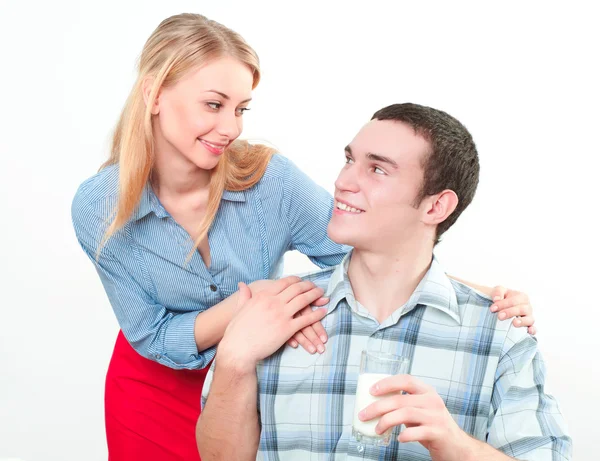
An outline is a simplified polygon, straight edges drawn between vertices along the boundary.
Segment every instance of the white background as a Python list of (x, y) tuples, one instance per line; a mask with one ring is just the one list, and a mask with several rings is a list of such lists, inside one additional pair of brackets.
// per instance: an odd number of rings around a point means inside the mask
[[(54, 2), (15, 0), (0, 2), (0, 198), (1, 202), (0, 431), (0, 457), (18, 457), (25, 461), (106, 460), (103, 414), (103, 380), (118, 328), (94, 268), (77, 244), (70, 221), (70, 203), (79, 183), (94, 173), (106, 157), (109, 136), (133, 81), (135, 61), (147, 37), (163, 18), (179, 12), (200, 12), (240, 32), (260, 55), (264, 76), (246, 119), (245, 137), (270, 141), (329, 191), (343, 162), (343, 148), (374, 111), (391, 103), (411, 101), (443, 109), (460, 119), (470, 129), (478, 145), (482, 168), (480, 186), (474, 202), (436, 251), (449, 273), (484, 284), (502, 284), (528, 292), (538, 319), (540, 344), (549, 368), (549, 389), (558, 397), (574, 438), (576, 459), (597, 460), (599, 364), (598, 196), (599, 56), (600, 33), (591, 2), (495, 2), (361, 2), (300, 2), (152, 1)], [(294, 254), (287, 260), (286, 272), (305, 271), (310, 265)]]

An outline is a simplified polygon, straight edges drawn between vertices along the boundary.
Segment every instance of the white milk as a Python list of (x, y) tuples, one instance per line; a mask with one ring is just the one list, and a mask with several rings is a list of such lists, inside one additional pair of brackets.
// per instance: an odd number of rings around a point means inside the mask
[(378, 397), (371, 395), (370, 390), (371, 386), (381, 380), (390, 376), (389, 374), (373, 373), (366, 373), (359, 375), (357, 386), (355, 406), (354, 411), (353, 428), (358, 432), (366, 436), (373, 437), (378, 437), (383, 436), (375, 432), (375, 428), (378, 423), (380, 418), (378, 417), (372, 420), (364, 422), (358, 418), (358, 413), (371, 404), (379, 400), (384, 397)]

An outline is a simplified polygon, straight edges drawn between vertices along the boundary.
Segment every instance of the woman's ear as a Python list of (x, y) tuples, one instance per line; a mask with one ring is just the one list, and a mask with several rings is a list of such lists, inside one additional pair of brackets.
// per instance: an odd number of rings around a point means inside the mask
[[(154, 77), (148, 76), (144, 78), (142, 85), (142, 89), (144, 101), (147, 108), (149, 104), (154, 82)], [(151, 113), (156, 116), (159, 112), (159, 104), (160, 90), (156, 96), (156, 98), (152, 102)]]

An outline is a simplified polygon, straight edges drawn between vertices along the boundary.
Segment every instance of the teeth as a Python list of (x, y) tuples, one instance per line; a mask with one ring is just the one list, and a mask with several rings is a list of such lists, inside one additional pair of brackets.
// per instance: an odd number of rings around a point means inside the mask
[(345, 204), (340, 202), (336, 202), (336, 207), (341, 210), (350, 212), (358, 214), (362, 213), (362, 210), (351, 207)]
[(205, 140), (202, 140), (202, 141), (210, 146), (215, 148), (216, 149), (221, 149), (225, 146), (221, 146), (213, 144)]

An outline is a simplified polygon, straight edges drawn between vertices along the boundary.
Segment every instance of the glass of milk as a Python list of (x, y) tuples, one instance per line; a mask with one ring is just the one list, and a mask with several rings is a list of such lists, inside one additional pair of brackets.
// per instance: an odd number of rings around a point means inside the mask
[(380, 418), (376, 418), (372, 420), (364, 422), (358, 418), (358, 413), (371, 404), (388, 396), (371, 396), (370, 389), (372, 385), (385, 378), (394, 375), (408, 373), (409, 367), (409, 359), (407, 358), (383, 352), (362, 350), (360, 369), (357, 386), (353, 421), (352, 434), (360, 444), (370, 444), (378, 446), (389, 446), (391, 433), (393, 428), (391, 428), (382, 434), (377, 434), (374, 429), (378, 423)]

